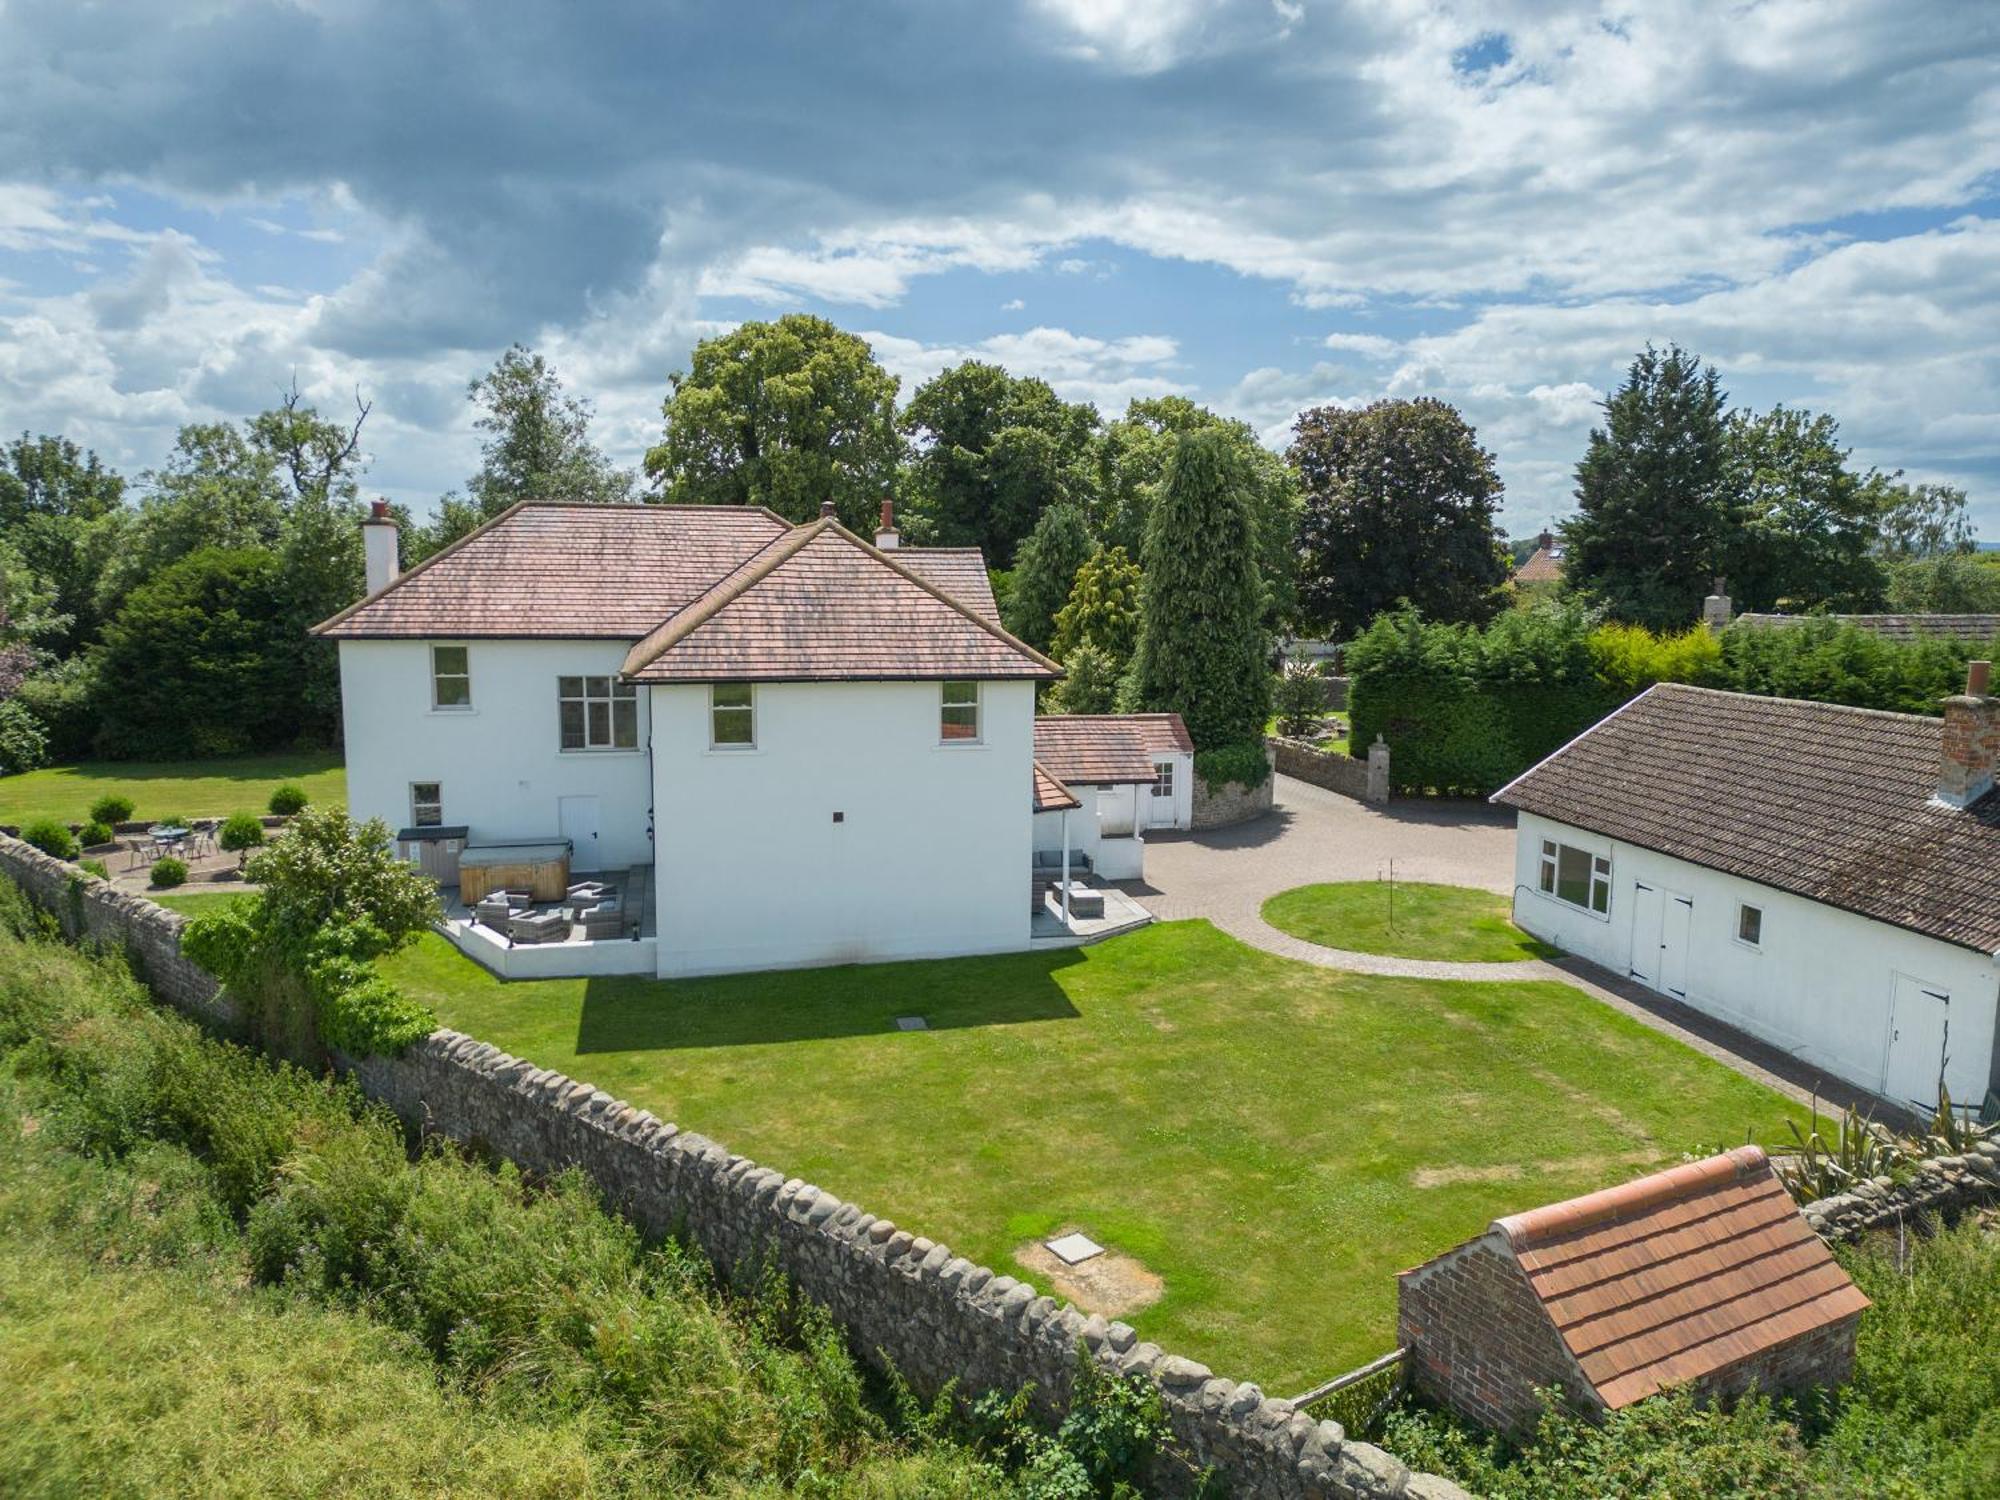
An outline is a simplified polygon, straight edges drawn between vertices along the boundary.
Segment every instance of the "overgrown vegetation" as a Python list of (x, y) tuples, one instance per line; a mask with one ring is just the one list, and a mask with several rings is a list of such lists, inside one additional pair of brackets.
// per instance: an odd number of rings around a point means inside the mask
[[(755, 1495), (1056, 1499), (1120, 1495), (1165, 1438), (1156, 1392), (1091, 1370), (1071, 1419), (1052, 1437), (1029, 1421), (1025, 1399), (982, 1403), (976, 1421), (961, 1425), (948, 1398), (930, 1409), (862, 1374), (827, 1316), (767, 1268), (747, 1266), (732, 1289), (677, 1243), (646, 1245), (574, 1173), (537, 1183), (432, 1142), (411, 1159), (401, 1126), (351, 1088), (204, 1036), (191, 1023), (154, 1009), (123, 969), (31, 936), (47, 924), (0, 881), (0, 1118), (12, 1142), (0, 1162), (0, 1459), (28, 1495), (122, 1492)], [(60, 1374), (61, 1402), (33, 1376)]]
[(1875, 1305), (1862, 1316), (1854, 1377), (1846, 1387), (1792, 1399), (1749, 1399), (1728, 1408), (1698, 1405), (1684, 1392), (1664, 1394), (1617, 1413), (1600, 1425), (1551, 1407), (1532, 1438), (1517, 1449), (1435, 1412), (1407, 1407), (1387, 1417), (1382, 1441), (1409, 1464), (1448, 1475), (1491, 1500), (1685, 1500), (1831, 1500), (1862, 1496), (1915, 1500), (1983, 1500), (2000, 1491), (2000, 1237), (1969, 1215), (1955, 1228), (1916, 1242), (1904, 1257), (1893, 1242), (1837, 1250), (1843, 1264)]

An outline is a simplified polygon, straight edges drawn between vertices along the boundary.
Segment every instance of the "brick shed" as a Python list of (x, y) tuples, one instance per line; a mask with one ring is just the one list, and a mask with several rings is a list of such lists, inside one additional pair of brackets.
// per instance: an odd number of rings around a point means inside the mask
[(1558, 1386), (1585, 1412), (1614, 1411), (1675, 1384), (1691, 1383), (1708, 1396), (1836, 1383), (1851, 1371), (1857, 1322), (1868, 1302), (1803, 1220), (1760, 1148), (1747, 1146), (1595, 1193), (1496, 1220), (1488, 1231), (1399, 1276), (1399, 1334), (1414, 1385), (1427, 1397), (1489, 1427), (1519, 1435), (1539, 1417), (1536, 1387)]

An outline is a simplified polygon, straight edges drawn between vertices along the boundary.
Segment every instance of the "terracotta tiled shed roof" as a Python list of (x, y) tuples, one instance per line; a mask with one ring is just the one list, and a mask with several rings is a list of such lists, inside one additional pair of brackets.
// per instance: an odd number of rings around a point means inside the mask
[(381, 637), (548, 637), (637, 639), (708, 590), (715, 582), (790, 528), (780, 517), (759, 508), (710, 506), (522, 504), (511, 509), (400, 576), (391, 586), (316, 627), (319, 634), (338, 639)]
[(1033, 765), (1033, 811), (1039, 812), (1081, 808), (1081, 801), (1037, 760)]
[(1885, 638), (1903, 641), (1931, 638), (1957, 640), (1981, 644), (2000, 639), (2000, 614), (1878, 614), (1794, 615), (1763, 613), (1745, 613), (1737, 617), (1737, 624), (1788, 627), (1824, 620), (1850, 625)]
[(1503, 1238), (1557, 1331), (1606, 1406), (1617, 1410), (1674, 1383), (1691, 1381), (1858, 1312), (1870, 1304), (1802, 1218), (1759, 1147), (1747, 1146), (1592, 1194), (1496, 1221), (1491, 1228)]
[(2000, 949), (2000, 791), (1960, 811), (1933, 801), (1942, 749), (1942, 722), (1938, 719), (1660, 683), (1495, 794), (1493, 801), (1987, 953)]
[(1189, 746), (1177, 715), (1048, 715), (1035, 720), (1035, 757), (1066, 784), (1107, 785), (1154, 781), (1156, 773), (1153, 762), (1154, 745), (1164, 746), (1160, 753)]
[(745, 680), (1051, 679), (1061, 674), (1055, 663), (908, 571), (830, 519), (789, 530), (631, 648), (622, 670), (630, 678), (647, 682)]

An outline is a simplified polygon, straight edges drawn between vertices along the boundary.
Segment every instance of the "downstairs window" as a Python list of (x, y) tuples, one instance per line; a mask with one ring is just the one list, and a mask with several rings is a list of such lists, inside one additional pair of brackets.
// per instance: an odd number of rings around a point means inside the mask
[(1610, 860), (1587, 850), (1545, 839), (1541, 844), (1539, 890), (1559, 900), (1599, 914), (1608, 914), (1610, 890)]

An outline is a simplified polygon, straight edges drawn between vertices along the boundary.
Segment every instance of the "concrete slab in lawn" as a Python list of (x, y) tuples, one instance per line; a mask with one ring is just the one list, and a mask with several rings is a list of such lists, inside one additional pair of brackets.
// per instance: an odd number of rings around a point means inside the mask
[(923, 1031), (928, 1029), (928, 1024), (926, 1018), (919, 1016), (905, 1016), (896, 1018), (895, 1026), (900, 1031)]
[(1066, 1265), (1075, 1265), (1104, 1253), (1103, 1248), (1081, 1233), (1074, 1232), (1046, 1242), (1046, 1248)]

